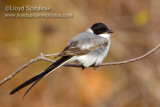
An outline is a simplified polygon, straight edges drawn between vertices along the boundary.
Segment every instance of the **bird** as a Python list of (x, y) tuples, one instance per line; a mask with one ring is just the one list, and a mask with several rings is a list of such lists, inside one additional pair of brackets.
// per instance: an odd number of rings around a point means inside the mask
[(107, 55), (110, 47), (111, 41), (110, 42), (111, 33), (114, 33), (114, 31), (110, 29), (104, 24), (99, 22), (94, 24), (89, 28), (85, 31), (79, 34), (72, 39), (71, 40), (61, 53), (56, 56), (57, 57), (59, 57), (59, 59), (51, 65), (45, 70), (41, 72), (35, 76), (23, 83), (14, 89), (9, 93), (11, 95), (15, 93), (25, 87), (33, 83), (30, 87), (25, 93), (23, 97), (24, 98), (25, 96), (33, 87), (35, 85), (43, 78), (60, 67), (66, 63), (70, 62), (74, 62), (79, 64), (82, 68), (83, 69), (88, 68), (86, 67), (91, 67), (95, 68), (99, 67), (99, 66)]

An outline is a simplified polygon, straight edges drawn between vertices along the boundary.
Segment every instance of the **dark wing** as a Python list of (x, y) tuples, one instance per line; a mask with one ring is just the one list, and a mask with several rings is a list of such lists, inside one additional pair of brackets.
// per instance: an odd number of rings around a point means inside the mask
[(56, 57), (63, 56), (74, 56), (83, 55), (88, 53), (93, 50), (98, 48), (102, 46), (100, 45), (94, 47), (90, 47), (92, 48), (82, 50), (79, 46), (78, 48), (78, 42), (73, 42), (75, 43), (72, 43), (65, 48), (61, 53), (56, 56)]

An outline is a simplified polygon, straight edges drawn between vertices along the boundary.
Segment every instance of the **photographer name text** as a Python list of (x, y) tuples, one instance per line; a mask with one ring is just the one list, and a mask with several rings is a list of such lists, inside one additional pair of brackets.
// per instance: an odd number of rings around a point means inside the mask
[(51, 11), (51, 8), (48, 6), (28, 6), (30, 5), (24, 6), (16, 6), (6, 5), (5, 7), (5, 11), (8, 12), (25, 12), (23, 11), (30, 12), (39, 12), (44, 11), (42, 12), (47, 11)]

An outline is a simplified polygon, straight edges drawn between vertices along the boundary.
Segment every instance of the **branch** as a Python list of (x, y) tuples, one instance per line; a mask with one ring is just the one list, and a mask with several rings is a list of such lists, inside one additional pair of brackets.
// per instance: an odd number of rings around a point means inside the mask
[(157, 46), (145, 54), (135, 58), (127, 60), (117, 62), (113, 62), (105, 63), (100, 64), (100, 66), (104, 66), (115, 65), (125, 64), (128, 63), (140, 60), (148, 56), (160, 48), (160, 44), (157, 45)]
[[(30, 61), (19, 68), (14, 72), (12, 74), (5, 78), (1, 81), (0, 80), (0, 85), (4, 84), (6, 82), (12, 78), (22, 70), (27, 67), (31, 64), (40, 60), (43, 60), (54, 63), (56, 61), (46, 58), (46, 57), (50, 56), (54, 56), (58, 54), (52, 54), (46, 55), (41, 53), (40, 56), (39, 56), (35, 58), (30, 60)], [(145, 54), (141, 56), (131, 59), (122, 61), (116, 62), (103, 63), (98, 66), (106, 66), (115, 65), (119, 65), (128, 63), (140, 60), (148, 56), (160, 48), (160, 44), (157, 45), (157, 46)], [(81, 65), (69, 64), (65, 64), (62, 66), (73, 67), (81, 67)]]

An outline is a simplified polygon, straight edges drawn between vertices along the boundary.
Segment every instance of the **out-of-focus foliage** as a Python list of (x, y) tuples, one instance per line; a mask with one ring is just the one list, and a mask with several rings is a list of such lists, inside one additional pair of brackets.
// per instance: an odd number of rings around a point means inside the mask
[[(139, 56), (145, 53), (157, 45), (160, 41), (160, 0), (99, 0), (101, 1), (93, 0), (72, 0), (68, 1), (64, 0), (51, 0), (23, 1), (19, 0), (17, 1), (1, 0), (0, 3), (0, 60), (0, 79), (3, 79), (31, 59), (37, 56), (42, 52), (46, 54), (59, 53), (74, 36), (84, 31), (93, 24), (97, 22), (103, 22), (111, 29), (115, 31), (111, 38), (111, 42), (112, 42), (109, 53), (104, 62), (125, 60)], [(159, 107), (160, 103), (160, 59), (159, 61), (160, 54), (159, 50), (146, 58), (136, 62), (123, 65), (101, 67), (96, 70), (89, 68), (82, 70), (78, 68), (62, 67), (49, 75), (39, 82), (29, 93), (22, 102), (22, 97), (27, 88), (20, 91), (11, 97), (9, 93), (12, 89), (43, 70), (51, 64), (48, 62), (42, 61), (36, 62), (6, 83), (0, 87), (0, 107), (26, 107), (30, 106), (37, 107)], [(5, 18), (3, 14), (8, 13), (4, 9), (6, 5), (19, 6), (47, 6), (51, 7), (51, 13), (69, 13), (73, 14), (73, 18), (23, 18), (25, 19), (17, 18)]]
[(135, 25), (139, 26), (143, 26), (145, 24), (149, 22), (149, 14), (147, 12), (143, 11), (144, 12), (140, 12), (135, 15), (134, 20)]

